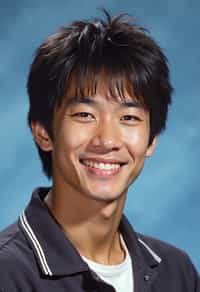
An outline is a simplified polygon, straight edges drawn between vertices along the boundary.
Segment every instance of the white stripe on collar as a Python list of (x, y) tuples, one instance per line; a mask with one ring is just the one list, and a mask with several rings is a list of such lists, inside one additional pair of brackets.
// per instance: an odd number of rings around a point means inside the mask
[(20, 216), (20, 221), (22, 225), (22, 226), (27, 234), (29, 238), (33, 244), (37, 253), (38, 257), (40, 261), (45, 274), (48, 275), (52, 276), (53, 274), (50, 269), (48, 264), (43, 250), (37, 238), (28, 222), (24, 210), (23, 212)]
[(138, 240), (147, 250), (153, 257), (159, 264), (162, 260), (146, 243), (141, 239), (139, 237)]

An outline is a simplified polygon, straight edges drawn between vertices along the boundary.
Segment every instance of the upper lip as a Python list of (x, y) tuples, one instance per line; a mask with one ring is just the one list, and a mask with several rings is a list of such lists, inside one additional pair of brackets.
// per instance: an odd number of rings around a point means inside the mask
[(127, 163), (118, 159), (112, 158), (105, 159), (107, 158), (96, 158), (90, 157), (86, 157), (84, 158), (80, 158), (80, 161), (85, 160), (86, 160), (98, 163), (103, 163), (107, 164), (105, 163), (112, 164), (118, 164), (122, 165)]

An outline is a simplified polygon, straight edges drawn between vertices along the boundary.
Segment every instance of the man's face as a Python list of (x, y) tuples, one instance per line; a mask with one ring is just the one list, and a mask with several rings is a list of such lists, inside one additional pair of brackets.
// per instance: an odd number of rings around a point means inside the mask
[(84, 196), (98, 200), (108, 201), (116, 199), (125, 194), (129, 185), (136, 179), (142, 168), (146, 157), (152, 154), (155, 142), (149, 146), (149, 137), (150, 131), (149, 114), (145, 109), (141, 107), (127, 94), (125, 101), (119, 101), (106, 98), (102, 93), (98, 93), (94, 96), (78, 100), (67, 98), (60, 108), (56, 111), (55, 116), (53, 129), (54, 137), (52, 144), (53, 181), (68, 192), (73, 193), (78, 193)]

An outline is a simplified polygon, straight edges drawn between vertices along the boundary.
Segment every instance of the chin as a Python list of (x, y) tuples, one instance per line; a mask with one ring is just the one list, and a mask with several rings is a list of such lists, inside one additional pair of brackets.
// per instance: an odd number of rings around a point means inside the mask
[(94, 193), (90, 193), (89, 197), (95, 200), (105, 202), (111, 202), (117, 200), (119, 200), (124, 194), (123, 192), (121, 193), (106, 192), (102, 192), (98, 193), (96, 191), (95, 195)]

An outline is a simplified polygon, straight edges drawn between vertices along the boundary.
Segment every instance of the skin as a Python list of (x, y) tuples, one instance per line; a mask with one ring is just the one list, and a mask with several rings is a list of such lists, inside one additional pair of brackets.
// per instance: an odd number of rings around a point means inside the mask
[[(32, 130), (36, 141), (43, 150), (52, 152), (53, 172), (53, 184), (51, 190), (45, 198), (45, 202), (56, 219), (60, 224), (67, 237), (74, 245), (80, 254), (94, 261), (104, 264), (117, 264), (122, 262), (125, 256), (120, 241), (118, 228), (122, 214), (128, 188), (141, 172), (146, 158), (152, 155), (156, 144), (156, 138), (154, 138), (153, 143), (149, 145), (150, 124), (148, 111), (134, 103), (135, 98), (126, 94), (125, 101), (130, 103), (126, 107), (121, 101), (106, 98), (103, 86), (99, 85), (95, 96), (83, 101), (71, 102), (69, 96), (55, 113), (53, 127), (53, 141), (43, 127), (37, 122), (32, 125)], [(80, 162), (84, 159), (95, 159), (99, 161), (110, 159), (124, 163), (119, 172), (114, 175), (105, 175), (102, 171), (93, 173), (91, 169)]]

